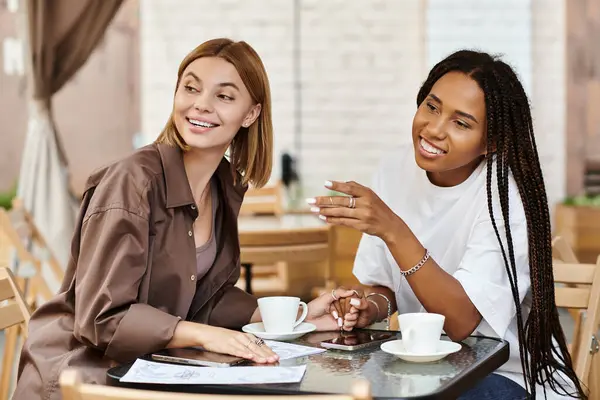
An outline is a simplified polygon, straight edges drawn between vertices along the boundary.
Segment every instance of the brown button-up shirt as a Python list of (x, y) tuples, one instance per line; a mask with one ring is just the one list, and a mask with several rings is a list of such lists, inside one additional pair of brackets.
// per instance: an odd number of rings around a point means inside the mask
[(197, 213), (179, 149), (163, 144), (154, 144), (142, 148), (129, 157), (95, 173), (89, 178), (72, 243), (72, 255), (59, 294), (39, 308), (31, 318), (28, 338), (23, 347), (19, 368), (19, 377), (14, 400), (60, 399), (58, 380), (61, 371), (70, 366), (81, 369), (87, 382), (104, 383), (107, 368), (117, 362), (125, 362), (165, 347), (171, 340), (177, 323), (182, 319), (230, 328), (238, 328), (248, 323), (256, 307), (256, 299), (234, 286), (240, 275), (240, 252), (237, 227), (237, 216), (245, 190), (238, 179), (235, 185), (230, 165), (224, 158), (215, 173), (220, 200), (215, 222), (217, 253), (213, 268), (200, 280), (196, 279), (197, 265), (193, 226)]

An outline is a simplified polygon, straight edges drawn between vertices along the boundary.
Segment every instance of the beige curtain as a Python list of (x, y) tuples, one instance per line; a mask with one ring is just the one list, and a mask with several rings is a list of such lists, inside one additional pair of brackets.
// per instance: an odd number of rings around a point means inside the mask
[(29, 80), (32, 86), (32, 96), (29, 109), (29, 118), (19, 180), (18, 195), (22, 200), (25, 207), (31, 214), (59, 262), (65, 267), (69, 258), (71, 238), (75, 221), (74, 209), (75, 201), (70, 194), (67, 158), (52, 116), (52, 96), (62, 88), (86, 61), (103, 36), (107, 27), (118, 10), (123, 0), (26, 0), (28, 42), (29, 46), (28, 61)]

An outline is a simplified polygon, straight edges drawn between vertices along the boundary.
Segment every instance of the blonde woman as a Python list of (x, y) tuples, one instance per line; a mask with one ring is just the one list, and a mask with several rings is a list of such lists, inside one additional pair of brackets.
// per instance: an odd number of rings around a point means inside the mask
[[(166, 126), (155, 143), (141, 149), (127, 158), (96, 172), (89, 178), (72, 244), (72, 256), (59, 294), (36, 311), (31, 319), (29, 336), (23, 348), (15, 399), (59, 399), (58, 381), (61, 371), (70, 366), (80, 367), (87, 381), (104, 384), (106, 371), (109, 367), (164, 348), (199, 346), (211, 351), (243, 357), (258, 363), (275, 363), (279, 358), (261, 339), (235, 330), (248, 323), (261, 321), (256, 299), (234, 286), (240, 275), (240, 252), (237, 227), (237, 215), (248, 184), (260, 187), (269, 180), (272, 164), (272, 131), (270, 89), (266, 72), (258, 54), (245, 42), (217, 39), (202, 44), (185, 57), (179, 68), (172, 112)], [(328, 294), (311, 301), (307, 319), (322, 329), (337, 329), (339, 323), (328, 314), (333, 297)], [(350, 296), (351, 292), (337, 290), (336, 297)]]

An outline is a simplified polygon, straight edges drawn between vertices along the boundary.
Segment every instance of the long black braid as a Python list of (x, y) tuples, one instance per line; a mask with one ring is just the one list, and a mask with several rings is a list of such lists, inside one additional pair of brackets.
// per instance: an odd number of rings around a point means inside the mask
[[(547, 384), (555, 392), (573, 397), (587, 398), (574, 371), (564, 333), (561, 327), (555, 300), (553, 275), (550, 218), (546, 192), (534, 136), (532, 119), (528, 98), (517, 76), (511, 67), (497, 58), (486, 53), (463, 50), (449, 56), (433, 67), (417, 96), (417, 104), (420, 105), (430, 92), (434, 84), (445, 74), (453, 71), (462, 72), (476, 81), (484, 93), (487, 117), (487, 153), (495, 155), (487, 157), (487, 182), (486, 187), (489, 213), (504, 260), (516, 309), (520, 353), (526, 388), (534, 399), (537, 384)], [(516, 182), (525, 211), (528, 235), (528, 249), (532, 299), (532, 307), (526, 323), (524, 323), (520, 305), (515, 258), (509, 219), (509, 176), (511, 172)], [(504, 223), (507, 249), (503, 244), (496, 222), (492, 198), (492, 179), (495, 170), (502, 217)], [(571, 394), (563, 381), (555, 372), (561, 372), (574, 383), (576, 392)]]

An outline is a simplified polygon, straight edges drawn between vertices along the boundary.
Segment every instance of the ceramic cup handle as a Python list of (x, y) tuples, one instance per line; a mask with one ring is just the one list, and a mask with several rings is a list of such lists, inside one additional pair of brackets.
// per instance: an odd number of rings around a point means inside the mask
[(302, 301), (301, 300), (299, 304), (303, 309), (302, 314), (299, 319), (295, 322), (294, 327), (295, 328), (296, 327), (304, 321), (307, 316), (308, 312), (308, 307), (306, 303)]

